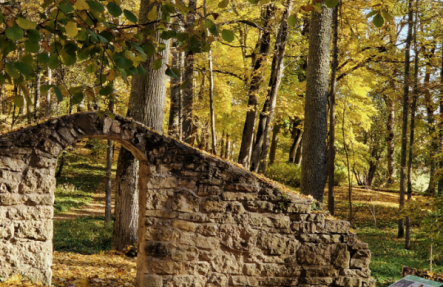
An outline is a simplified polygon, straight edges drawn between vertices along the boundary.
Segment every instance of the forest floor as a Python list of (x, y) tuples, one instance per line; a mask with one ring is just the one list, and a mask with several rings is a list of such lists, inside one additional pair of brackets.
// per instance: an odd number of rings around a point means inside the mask
[[(78, 147), (74, 150), (70, 150), (65, 156), (65, 164), (62, 175), (57, 181), (54, 223), (53, 286), (61, 287), (108, 286), (135, 286), (136, 260), (110, 250), (112, 233), (112, 225), (104, 225), (105, 171), (105, 154), (92, 156), (89, 149)], [(372, 253), (370, 268), (378, 286), (388, 286), (400, 278), (402, 265), (422, 269), (429, 269), (428, 248), (423, 248), (418, 226), (413, 226), (411, 250), (404, 250), (404, 239), (397, 239), (398, 194), (394, 192), (383, 192), (353, 188), (352, 203), (354, 212), (353, 221), (353, 229), (362, 241), (367, 242)], [(348, 187), (336, 187), (336, 218), (349, 220)], [(6, 286), (37, 286), (18, 276), (13, 278), (7, 283), (0, 284)], [(443, 267), (434, 265), (434, 271), (442, 273)], [(113, 175), (115, 177), (117, 154), (114, 158)], [(420, 195), (414, 195), (413, 200), (425, 199)]]

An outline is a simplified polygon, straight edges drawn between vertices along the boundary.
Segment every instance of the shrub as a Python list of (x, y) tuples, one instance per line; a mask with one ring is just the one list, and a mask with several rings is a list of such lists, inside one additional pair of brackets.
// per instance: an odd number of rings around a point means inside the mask
[(106, 151), (108, 146), (107, 143), (107, 141), (95, 138), (90, 138), (85, 145), (85, 148), (87, 148), (91, 150), (91, 155), (97, 156), (101, 156), (102, 157), (106, 155)]
[(53, 242), (55, 251), (64, 252), (74, 252), (84, 254), (92, 254), (111, 249), (112, 229), (112, 223), (105, 225), (103, 217), (81, 217), (71, 220), (54, 221), (54, 238)]
[(276, 181), (280, 182), (280, 183), (294, 187), (299, 187), (300, 185), (301, 170), (300, 166), (293, 163), (274, 163), (276, 164), (269, 165), (266, 170), (265, 175), (269, 178)]

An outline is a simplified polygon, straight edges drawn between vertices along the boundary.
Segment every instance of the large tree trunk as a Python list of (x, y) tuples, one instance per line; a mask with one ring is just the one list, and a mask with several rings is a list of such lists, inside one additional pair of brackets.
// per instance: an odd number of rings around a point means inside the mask
[(304, 139), (302, 140), (303, 152), (301, 178), (301, 193), (311, 195), (320, 202), (323, 202), (325, 167), (325, 151), (327, 108), (328, 74), (330, 62), (330, 47), (332, 10), (325, 5), (325, 0), (321, 0), (321, 14), (314, 11), (311, 12), (311, 18), (308, 61), (305, 105)]
[(271, 74), (268, 86), (268, 91), (265, 103), (264, 104), (262, 112), (260, 115), (258, 128), (252, 153), (250, 170), (257, 172), (264, 173), (266, 166), (266, 160), (268, 152), (271, 131), (275, 107), (279, 88), (284, 67), (284, 61), (285, 49), (288, 36), (288, 25), (287, 20), (292, 10), (293, 0), (287, 0), (285, 10), (282, 16), (280, 27), (275, 43), (273, 59), (271, 67)]
[(272, 140), (270, 150), (269, 159), (269, 163), (270, 165), (274, 164), (276, 156), (276, 152), (279, 138), (280, 133), (281, 125), (277, 124), (275, 124), (273, 128), (272, 136)]
[[(183, 140), (188, 143), (192, 145), (194, 140), (193, 135), (192, 118), (194, 89), (193, 87), (194, 75), (193, 77), (194, 69), (194, 52), (191, 50), (186, 53), (184, 64), (184, 81), (188, 85), (182, 90), (183, 96), (183, 109), (182, 132)], [(194, 11), (196, 10), (197, 4), (197, 0), (189, 0), (189, 7), (192, 11), (186, 15), (186, 28), (189, 28), (194, 25), (196, 16)]]
[[(115, 219), (113, 234), (112, 248), (121, 251), (125, 246), (132, 245), (137, 241), (138, 211), (138, 190), (137, 186), (138, 180), (139, 163), (130, 152), (122, 147), (118, 158), (117, 175), (117, 189), (115, 203)], [(154, 57), (149, 57), (146, 62), (142, 63), (147, 72), (147, 76), (133, 76), (132, 83), (131, 92), (129, 100), (127, 116), (146, 125), (161, 133), (162, 133), (166, 88), (166, 77), (165, 73), (166, 67), (164, 63), (161, 69), (156, 70), (152, 69), (152, 64), (155, 59)], [(143, 23), (147, 22), (147, 15), (154, 5), (158, 5), (159, 17), (161, 12), (161, 5), (149, 0), (141, 0), (140, 9), (139, 22)], [(170, 40), (166, 41), (160, 38), (160, 33), (158, 30), (154, 35), (156, 42), (165, 44), (166, 48), (160, 53), (163, 59), (169, 59), (169, 48)], [(157, 24), (152, 24), (147, 27), (153, 31), (157, 29)]]
[(330, 102), (330, 111), (329, 134), (328, 163), (328, 176), (329, 180), (328, 185), (328, 209), (331, 215), (334, 215), (334, 204), (335, 200), (334, 189), (334, 182), (335, 160), (335, 152), (336, 154), (335, 145), (335, 104), (336, 82), (336, 73), (338, 62), (338, 12), (339, 6), (335, 6), (333, 13), (333, 47), (332, 56), (331, 79), (331, 86), (329, 98)]
[(274, 4), (269, 4), (266, 8), (265, 20), (263, 33), (259, 39), (260, 46), (259, 47), (259, 54), (256, 58), (252, 74), (248, 96), (248, 109), (244, 126), (241, 145), (238, 162), (248, 169), (250, 162), (250, 157), (252, 152), (252, 148), (256, 119), (259, 89), (263, 78), (263, 68), (262, 66), (266, 61), (269, 51), (270, 46), (272, 29), (271, 25), (275, 10)]
[[(401, 147), (400, 180), (400, 184), (399, 207), (400, 211), (403, 209), (405, 200), (405, 177), (407, 149), (407, 135), (409, 99), (409, 85), (410, 63), (410, 49), (412, 38), (413, 10), (412, 6), (413, 0), (408, 0), (408, 32), (406, 42), (405, 52), (404, 73), (404, 87), (402, 119), (402, 130)], [(398, 223), (398, 238), (404, 238), (404, 221), (402, 217)]]

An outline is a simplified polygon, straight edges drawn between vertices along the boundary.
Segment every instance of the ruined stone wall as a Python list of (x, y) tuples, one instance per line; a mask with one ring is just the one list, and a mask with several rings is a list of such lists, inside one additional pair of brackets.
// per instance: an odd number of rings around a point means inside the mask
[(284, 194), (279, 189), (247, 172), (228, 163), (206, 156), (178, 155), (172, 154), (164, 164), (150, 165), (151, 180), (148, 184), (143, 235), (145, 240), (139, 252), (138, 265), (144, 272), (143, 282), (138, 282), (138, 286), (161, 287), (272, 286), (307, 286), (322, 285), (370, 287), (376, 282), (370, 277), (369, 263), (371, 256), (367, 244), (359, 242), (356, 235), (351, 232), (349, 222), (326, 219), (324, 214), (312, 211), (313, 200), (300, 198), (294, 194)]
[(139, 123), (118, 116), (113, 120), (90, 113), (81, 113), (51, 120), (42, 124), (0, 136), (0, 278), (4, 280), (16, 272), (50, 286), (52, 257), (52, 223), (55, 183), (54, 175), (57, 157), (65, 148), (79, 139), (94, 137), (117, 140), (140, 160), (139, 193), (139, 255), (137, 261), (137, 286), (161, 287), (270, 286), (303, 286), (325, 285), (369, 287), (374, 284), (369, 269), (370, 254), (366, 244), (358, 242), (356, 235), (349, 232), (349, 222), (327, 220), (323, 214), (312, 212), (313, 200), (291, 194), (285, 194), (277, 187), (234, 165), (151, 131)]

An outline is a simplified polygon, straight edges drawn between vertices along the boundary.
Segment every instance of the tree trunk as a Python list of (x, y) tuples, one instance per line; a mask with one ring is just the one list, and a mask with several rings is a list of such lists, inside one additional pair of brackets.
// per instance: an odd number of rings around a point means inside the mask
[(105, 202), (106, 200), (105, 213), (105, 224), (108, 224), (111, 220), (111, 191), (112, 169), (113, 147), (113, 141), (108, 139), (107, 144), (107, 154), (106, 181), (106, 197)]
[(435, 123), (434, 109), (432, 97), (429, 86), (430, 84), (431, 72), (432, 74), (431, 60), (433, 56), (435, 51), (435, 47), (425, 56), (428, 60), (426, 66), (426, 72), (424, 80), (424, 90), (425, 102), (427, 113), (427, 118), (429, 134), (431, 141), (429, 150), (430, 162), (430, 176), (429, 185), (427, 191), (435, 195), (435, 182), (436, 162), (434, 158), (438, 148), (437, 140), (435, 134), (436, 130)]
[[(410, 57), (410, 49), (412, 38), (413, 10), (412, 6), (413, 0), (408, 0), (408, 32), (406, 41), (405, 54), (405, 59), (404, 66), (405, 64), (404, 77), (404, 87), (402, 119), (402, 127), (401, 150), (401, 158), (400, 181), (400, 187), (399, 206), (400, 212), (404, 208), (405, 194), (405, 171), (406, 167), (407, 145), (407, 135), (409, 99), (409, 91)], [(398, 229), (398, 238), (404, 238), (404, 220), (399, 218)]]
[(327, 111), (328, 74), (330, 62), (330, 45), (332, 9), (328, 8), (325, 4), (325, 0), (321, 0), (321, 15), (315, 11), (311, 11), (311, 19), (309, 43), (309, 48), (305, 105), (304, 139), (302, 143), (303, 148), (303, 152), (301, 178), (301, 186), (300, 188), (302, 193), (311, 195), (322, 204), (323, 200), (325, 168), (325, 151)]
[[(117, 179), (117, 184), (115, 200), (115, 220), (114, 224), (112, 248), (119, 251), (123, 250), (126, 246), (134, 244), (137, 240), (138, 212), (138, 179), (139, 163), (130, 152), (122, 147), (119, 155), (116, 175)], [(165, 73), (166, 67), (164, 63), (161, 69), (156, 70), (152, 69), (152, 64), (156, 57), (149, 57), (146, 62), (142, 63), (147, 72), (146, 76), (135, 75), (132, 79), (132, 84), (128, 107), (127, 116), (148, 126), (162, 134), (166, 89), (166, 77)], [(139, 22), (143, 23), (147, 22), (147, 13), (152, 10), (153, 5), (157, 5), (159, 16), (161, 12), (161, 4), (147, 0), (141, 0), (140, 9)], [(165, 44), (166, 48), (160, 53), (163, 59), (169, 59), (169, 40), (164, 40), (160, 38), (160, 33), (157, 29), (158, 24), (154, 23), (147, 26), (150, 30), (156, 31), (153, 36), (157, 42)]]
[[(298, 165), (301, 165), (302, 155), (302, 144), (301, 145), (300, 143), (297, 149), (294, 163)], [(300, 142), (302, 143), (303, 139), (303, 134), (300, 139)]]
[(38, 118), (38, 111), (40, 107), (40, 83), (41, 85), (40, 76), (40, 69), (38, 59), (36, 61), (36, 76), (35, 81), (34, 100), (34, 121), (37, 122)]
[(229, 133), (227, 133), (226, 140), (225, 158), (228, 160), (230, 159), (230, 146), (231, 146)]
[(172, 49), (172, 67), (176, 67), (180, 70), (180, 74), (177, 79), (171, 78), (171, 84), (170, 91), (171, 93), (170, 110), (168, 128), (168, 134), (174, 137), (179, 138), (180, 121), (181, 95), (180, 85), (182, 81), (183, 76), (182, 75), (182, 69), (183, 71), (182, 62), (183, 52), (179, 51), (176, 46), (177, 42), (174, 42), (174, 45)]
[(289, 152), (289, 157), (288, 161), (290, 162), (294, 162), (295, 160), (296, 152), (301, 139), (302, 131), (302, 130), (298, 128), (301, 122), (299, 119), (294, 119), (293, 122), (291, 133), (291, 142), (292, 140), (291, 146)]
[(55, 176), (56, 178), (60, 178), (62, 174), (63, 169), (65, 161), (65, 153), (67, 152), (63, 151), (62, 155), (61, 155), (59, 168)]
[[(440, 85), (441, 83), (440, 92), (439, 106), (440, 120), (440, 129), (439, 127), (440, 133), (439, 132), (440, 139), (440, 153), (442, 153), (443, 151), (443, 48), (442, 51), (442, 64), (440, 74)], [(440, 196), (443, 195), (443, 177), (440, 177), (440, 179), (438, 183), (438, 192)], [(439, 167), (443, 169), (443, 161), (442, 159), (439, 163)]]
[(252, 153), (250, 170), (257, 172), (264, 173), (266, 166), (266, 160), (268, 152), (270, 136), (271, 132), (274, 113), (278, 92), (284, 68), (284, 61), (285, 49), (288, 36), (288, 25), (287, 20), (292, 10), (293, 0), (287, 0), (285, 10), (282, 16), (281, 22), (274, 48), (274, 53), (271, 68), (271, 74), (268, 86), (268, 91), (265, 103), (264, 104), (262, 112), (260, 115), (258, 128)]
[[(388, 118), (386, 128), (386, 132), (387, 154), (387, 167), (388, 171), (387, 178), (387, 183), (389, 187), (393, 182), (393, 178), (395, 174), (395, 164), (394, 151), (395, 153), (394, 128), (395, 116), (394, 101), (387, 95), (385, 95), (384, 98), (388, 111)], [(395, 85), (393, 89), (395, 91)]]
[(221, 147), (220, 152), (220, 157), (222, 157), (222, 159), (225, 155), (225, 133), (223, 130), (222, 135), (220, 146)]
[[(183, 111), (182, 132), (183, 140), (189, 144), (193, 144), (192, 130), (193, 132), (192, 123), (193, 99), (193, 95), (194, 91), (193, 86), (194, 76), (193, 78), (194, 68), (194, 52), (191, 50), (186, 53), (184, 67), (184, 81), (188, 84), (183, 90)], [(197, 4), (197, 0), (189, 0), (189, 7), (192, 11), (187, 14), (186, 21), (186, 28), (189, 28), (194, 25), (196, 16), (194, 11), (196, 10)]]
[(258, 95), (263, 76), (263, 70), (262, 66), (266, 61), (269, 51), (270, 46), (272, 29), (271, 25), (275, 10), (274, 4), (270, 4), (266, 6), (266, 11), (264, 27), (264, 31), (262, 35), (259, 39), (260, 45), (259, 50), (259, 54), (256, 59), (252, 74), (248, 96), (248, 109), (244, 126), (241, 145), (238, 162), (246, 168), (249, 167), (252, 150), (257, 111)]
[(279, 139), (280, 131), (281, 127), (279, 124), (275, 124), (273, 128), (272, 139), (270, 150), (269, 159), (269, 163), (270, 165), (274, 164), (276, 156), (276, 152)]
[(334, 215), (334, 205), (335, 201), (334, 188), (335, 155), (336, 152), (335, 147), (335, 104), (336, 82), (336, 73), (338, 62), (338, 14), (339, 4), (334, 8), (332, 17), (333, 25), (333, 47), (332, 56), (331, 79), (331, 85), (329, 98), (330, 102), (330, 111), (329, 134), (328, 164), (328, 176), (329, 180), (328, 185), (328, 209), (331, 215)]

